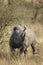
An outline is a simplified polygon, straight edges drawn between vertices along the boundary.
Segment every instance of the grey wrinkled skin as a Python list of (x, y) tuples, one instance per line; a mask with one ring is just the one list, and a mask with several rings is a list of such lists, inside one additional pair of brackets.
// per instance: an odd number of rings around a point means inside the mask
[(32, 48), (34, 54), (35, 52), (35, 48), (36, 40), (34, 32), (30, 29), (26, 28), (28, 27), (23, 27), (19, 25), (17, 26), (15, 26), (13, 30), (13, 32), (10, 39), (10, 43), (9, 41), (11, 51), (12, 51), (17, 48), (21, 49), (20, 50), (20, 53), (24, 52), (24, 54), (27, 54), (27, 49), (30, 45)]

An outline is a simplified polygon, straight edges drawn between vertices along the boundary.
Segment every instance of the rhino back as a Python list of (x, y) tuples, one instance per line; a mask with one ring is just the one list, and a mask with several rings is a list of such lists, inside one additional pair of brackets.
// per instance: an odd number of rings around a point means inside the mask
[(32, 44), (35, 40), (36, 39), (35, 34), (31, 29), (26, 29), (25, 33), (26, 31), (26, 34), (24, 44), (28, 46)]

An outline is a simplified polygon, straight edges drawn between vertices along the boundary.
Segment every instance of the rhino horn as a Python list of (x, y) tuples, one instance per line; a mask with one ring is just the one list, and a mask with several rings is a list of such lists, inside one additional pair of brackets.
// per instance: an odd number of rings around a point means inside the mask
[(23, 32), (26, 30), (26, 27), (24, 27)]

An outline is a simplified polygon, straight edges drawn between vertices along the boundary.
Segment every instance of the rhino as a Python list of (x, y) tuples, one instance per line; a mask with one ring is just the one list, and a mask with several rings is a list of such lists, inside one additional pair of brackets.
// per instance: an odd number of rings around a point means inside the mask
[(28, 52), (27, 49), (30, 45), (33, 51), (33, 55), (35, 53), (35, 49), (36, 39), (35, 33), (29, 28), (24, 26), (24, 27), (20, 25), (17, 25), (19, 26), (15, 26), (13, 29), (13, 32), (10, 38), (10, 43), (9, 41), (11, 51), (15, 50), (16, 48), (20, 49), (20, 53), (23, 53), (24, 52), (25, 56)]

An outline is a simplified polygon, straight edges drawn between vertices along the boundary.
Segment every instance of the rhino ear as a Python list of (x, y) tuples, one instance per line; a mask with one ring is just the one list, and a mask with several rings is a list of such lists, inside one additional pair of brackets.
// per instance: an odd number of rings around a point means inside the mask
[(18, 27), (14, 27), (13, 30), (15, 31), (17, 28)]

